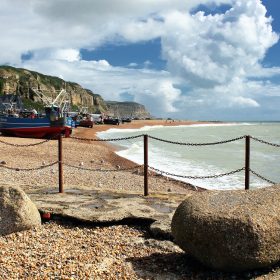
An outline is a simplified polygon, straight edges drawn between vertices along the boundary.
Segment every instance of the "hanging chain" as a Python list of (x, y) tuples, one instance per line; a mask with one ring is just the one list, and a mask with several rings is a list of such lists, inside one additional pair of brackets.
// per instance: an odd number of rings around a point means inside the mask
[(55, 162), (41, 166), (32, 168), (19, 168), (9, 167), (4, 165), (0, 165), (0, 168), (4, 168), (9, 170), (20, 171), (33, 171), (47, 168), (53, 166), (59, 162), (57, 161), (55, 161)]
[(63, 163), (63, 165), (81, 170), (83, 170), (95, 172), (112, 172), (123, 171), (134, 170), (134, 169), (142, 167), (142, 165), (138, 165), (131, 167), (126, 168), (110, 169), (100, 169), (102, 168), (95, 169), (87, 168), (79, 166), (72, 165), (67, 163)]
[(265, 181), (273, 185), (276, 185), (277, 183), (270, 180), (266, 178), (261, 175), (250, 169), (250, 172), (256, 176), (257, 177), (263, 180), (264, 181)]
[(77, 137), (72, 136), (71, 139), (80, 140), (89, 141), (100, 142), (104, 142), (109, 141), (107, 142), (115, 141), (119, 141), (133, 139), (139, 138), (144, 136), (142, 135), (136, 135), (138, 136), (134, 136), (119, 138), (113, 138), (109, 139), (111, 138), (105, 139), (93, 139)]
[(175, 174), (169, 172), (163, 171), (153, 167), (149, 166), (150, 169), (161, 174), (165, 174), (165, 175), (177, 177), (189, 179), (202, 179), (217, 178), (234, 174), (242, 171), (245, 170), (245, 167), (232, 171), (225, 173), (213, 175), (205, 176), (187, 176)]
[(28, 147), (40, 145), (55, 139), (61, 134), (57, 134), (52, 137), (44, 140), (40, 142), (27, 144), (17, 144), (11, 143), (1, 140), (0, 139), (0, 143), (16, 147)]
[(250, 136), (250, 138), (261, 143), (275, 147), (280, 147), (280, 144), (273, 143), (265, 141), (261, 139), (259, 139), (255, 137)]
[(4, 140), (0, 140), (0, 143), (12, 146), (19, 147), (27, 147), (36, 146), (50, 141), (52, 139), (48, 139), (41, 141), (41, 142), (29, 144), (15, 144), (3, 141)]
[(246, 137), (244, 136), (243, 136), (227, 140), (219, 141), (219, 142), (201, 143), (190, 143), (178, 142), (166, 140), (152, 136), (149, 136), (149, 138), (159, 141), (171, 144), (181, 145), (190, 146), (203, 146), (214, 145), (223, 144), (240, 140), (244, 138)]

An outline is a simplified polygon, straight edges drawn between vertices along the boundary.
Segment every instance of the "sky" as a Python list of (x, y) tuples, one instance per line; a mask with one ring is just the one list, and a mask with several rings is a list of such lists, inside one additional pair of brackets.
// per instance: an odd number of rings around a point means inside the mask
[(29, 69), (48, 75), (58, 76), (68, 81), (76, 82), (102, 96), (105, 100), (134, 101), (142, 104), (156, 117), (199, 120), (248, 121), (262, 121), (280, 120), (280, 44), (279, 40), (280, 28), (280, 0), (135, 0), (131, 1), (117, 0), (0, 0), (0, 27), (1, 33), (0, 56), (0, 65), (7, 65)]

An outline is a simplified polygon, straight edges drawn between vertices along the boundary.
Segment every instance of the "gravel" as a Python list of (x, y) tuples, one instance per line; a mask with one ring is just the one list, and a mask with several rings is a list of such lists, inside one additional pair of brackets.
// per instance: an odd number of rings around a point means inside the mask
[[(69, 138), (63, 140), (63, 161), (65, 164), (63, 167), (64, 189), (70, 188), (97, 189), (124, 191), (133, 191), (137, 193), (143, 193), (144, 185), (143, 173), (140, 167), (132, 170), (122, 171), (121, 169), (134, 167), (138, 165), (116, 155), (112, 146), (101, 142), (96, 142), (80, 141)], [(56, 140), (52, 140), (37, 146), (20, 147), (8, 145), (0, 143), (0, 163), (2, 160), (6, 164), (0, 164), (1, 175), (0, 184), (9, 184), (21, 186), (24, 190), (49, 187), (58, 188), (58, 164), (48, 167), (46, 166), (58, 160), (58, 144)], [(183, 183), (177, 183), (164, 177), (150, 173), (149, 182), (149, 190), (152, 192), (166, 192), (187, 193), (194, 188), (192, 188)], [(1, 141), (14, 144), (33, 144), (43, 141), (41, 140), (6, 137), (0, 136)], [(36, 168), (41, 166), (40, 170), (23, 171), (20, 169), (32, 168)], [(114, 172), (105, 170), (117, 170)], [(66, 165), (71, 165), (76, 167), (70, 167)], [(99, 170), (95, 171), (85, 169)]]

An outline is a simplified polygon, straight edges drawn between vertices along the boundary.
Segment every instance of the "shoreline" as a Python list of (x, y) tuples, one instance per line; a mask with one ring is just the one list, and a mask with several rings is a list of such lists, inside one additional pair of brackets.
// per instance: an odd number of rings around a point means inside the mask
[[(127, 159), (116, 154), (118, 147), (108, 142), (81, 140), (70, 137), (63, 139), (63, 159), (64, 165), (63, 176), (64, 186), (65, 190), (75, 189), (88, 190), (96, 189), (102, 191), (106, 191), (123, 192), (127, 193), (131, 192), (142, 195), (144, 189), (143, 166), (139, 165), (134, 162)], [(26, 147), (14, 146), (2, 143), (0, 146), (1, 160), (5, 162), (5, 168), (0, 169), (2, 172), (0, 182), (5, 185), (17, 185), (23, 188), (24, 191), (31, 191), (35, 189), (41, 189), (52, 188), (56, 191), (58, 184), (58, 166), (56, 165), (45, 168), (43, 167), (58, 161), (58, 144), (56, 140), (52, 140), (44, 143), (45, 144)], [(164, 193), (169, 195), (184, 194), (188, 194), (198, 191), (204, 190), (193, 185), (149, 171), (149, 194)], [(114, 125), (97, 125), (92, 128), (79, 127), (73, 130), (73, 137), (85, 139), (97, 139), (97, 133), (111, 128), (126, 129), (136, 129), (145, 126), (164, 125), (168, 126), (198, 124), (198, 122), (186, 121), (167, 123), (163, 120), (143, 120), (130, 123), (125, 123), (118, 126)], [(37, 143), (43, 141), (38, 139), (10, 137), (1, 136), (1, 140), (8, 143), (19, 145)], [(31, 171), (25, 171), (27, 167)], [(129, 167), (131, 170), (124, 170)]]
[[(156, 120), (135, 120), (130, 123), (126, 123), (118, 125), (106, 125), (108, 124), (94, 126), (93, 130), (89, 129), (76, 130), (73, 136), (77, 137), (81, 137), (83, 135), (84, 138), (95, 139), (99, 139), (97, 135), (100, 132), (104, 132), (110, 129), (140, 129), (146, 126), (185, 126), (189, 125), (210, 124), (214, 124), (217, 122), (187, 121), (176, 121)], [(95, 142), (95, 145), (99, 145), (107, 149), (110, 155), (105, 159), (113, 166), (120, 165), (124, 168), (129, 168), (134, 166), (138, 164), (117, 154), (116, 151), (120, 150), (117, 144), (114, 144), (106, 142)], [(192, 189), (196, 191), (203, 191), (208, 189), (196, 186), (192, 184), (176, 179), (150, 171), (148, 172), (153, 176), (162, 177), (169, 181), (181, 186), (188, 186)]]

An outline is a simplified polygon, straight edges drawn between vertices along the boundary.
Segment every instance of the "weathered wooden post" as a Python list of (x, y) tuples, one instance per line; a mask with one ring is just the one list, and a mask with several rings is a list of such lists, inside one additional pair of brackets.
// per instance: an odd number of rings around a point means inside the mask
[(60, 133), (58, 137), (58, 158), (59, 162), (58, 160), (59, 174), (59, 193), (63, 193), (64, 192), (63, 189), (63, 171), (62, 154), (62, 134)]
[(144, 196), (148, 196), (148, 135), (145, 134), (144, 137)]
[(249, 190), (250, 180), (250, 136), (247, 135), (245, 138), (245, 190)]

